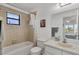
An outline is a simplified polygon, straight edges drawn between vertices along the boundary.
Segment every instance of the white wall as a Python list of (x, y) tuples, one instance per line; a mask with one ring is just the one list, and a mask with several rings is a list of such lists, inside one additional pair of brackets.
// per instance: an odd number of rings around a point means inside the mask
[[(36, 19), (35, 24), (35, 28), (37, 33), (37, 37), (40, 38), (47, 38), (45, 39), (51, 38), (51, 27), (53, 26), (57, 26), (61, 29), (59, 29), (59, 33), (58, 33), (61, 37), (59, 38), (63, 39), (62, 34), (63, 36), (63, 32), (61, 31), (63, 31), (62, 24), (63, 21), (62, 20), (63, 17), (66, 17), (70, 15), (76, 14), (76, 11), (71, 10), (74, 9), (75, 9), (79, 7), (78, 4), (79, 6), (78, 2), (77, 4), (72, 4), (68, 6), (60, 8), (58, 6), (50, 7), (39, 8), (38, 10)], [(46, 19), (46, 27), (44, 28), (40, 28), (40, 20), (42, 19)], [(64, 11), (68, 11), (68, 12), (64, 12)], [(69, 11), (69, 10), (70, 10), (71, 11)], [(62, 12), (63, 12), (63, 13), (62, 14)], [(56, 15), (56, 13), (57, 13), (57, 14)], [(52, 16), (52, 14), (53, 14), (53, 15)]]
[[(31, 22), (35, 23), (33, 25), (35, 26), (33, 26), (35, 29), (36, 34), (37, 38), (37, 39), (41, 39), (42, 38), (46, 40), (47, 39), (51, 37), (51, 36), (50, 32), (51, 34), (50, 27), (50, 19), (51, 21), (50, 17), (51, 19), (50, 13), (50, 9), (46, 7), (42, 8), (40, 8), (37, 10), (37, 14), (35, 20)], [(40, 26), (40, 20), (43, 20), (41, 19), (46, 19), (46, 27), (42, 28)], [(34, 16), (31, 17), (33, 18)], [(32, 20), (33, 20), (33, 19), (32, 19)]]
[[(59, 13), (55, 14), (52, 15), (51, 23), (51, 27), (59, 27), (59, 30), (57, 34), (58, 34), (59, 37), (60, 35), (60, 39), (63, 40), (63, 18), (66, 17), (70, 16), (77, 15), (77, 9), (72, 9), (74, 10), (71, 10)], [(74, 40), (70, 39), (72, 40), (69, 39), (66, 41), (71, 42), (72, 42), (76, 44), (79, 44), (79, 40)], [(77, 19), (76, 20), (77, 22)]]
[[(51, 38), (51, 27), (55, 27), (56, 26), (56, 27), (59, 27), (59, 31), (58, 34), (60, 36), (60, 39), (63, 39), (63, 28), (62, 25), (63, 25), (63, 21), (62, 20), (63, 20), (63, 17), (67, 17), (68, 16), (76, 14), (76, 10), (75, 11), (70, 9), (72, 9), (79, 7), (79, 6), (76, 5), (79, 5), (79, 4), (71, 4), (71, 5), (64, 8), (59, 8), (55, 6), (55, 7), (48, 7), (48, 8), (47, 7), (44, 7), (44, 8), (38, 8), (38, 9), (36, 9), (37, 10), (36, 20), (32, 22), (36, 25), (34, 25), (35, 31), (36, 31), (36, 35), (38, 40), (39, 38), (45, 38), (48, 39), (48, 38)], [(40, 28), (40, 21), (41, 19), (46, 19), (46, 27), (45, 28)], [(67, 10), (68, 12), (63, 12)], [(51, 14), (53, 14), (52, 16)], [(69, 11), (70, 10), (70, 11)]]

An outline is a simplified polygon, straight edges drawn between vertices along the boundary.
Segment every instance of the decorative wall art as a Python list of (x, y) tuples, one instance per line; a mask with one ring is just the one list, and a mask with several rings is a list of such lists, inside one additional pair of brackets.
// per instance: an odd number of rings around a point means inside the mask
[(47, 20), (44, 19), (40, 20), (40, 27), (46, 27), (46, 21)]

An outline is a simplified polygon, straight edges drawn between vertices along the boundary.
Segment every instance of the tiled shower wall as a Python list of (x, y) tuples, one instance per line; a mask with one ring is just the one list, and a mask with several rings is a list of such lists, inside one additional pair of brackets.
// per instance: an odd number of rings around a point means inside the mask
[[(1, 8), (0, 13), (0, 17), (2, 17), (1, 22), (2, 20), (2, 47), (8, 46), (13, 44), (12, 43), (14, 40), (16, 45), (16, 43), (19, 43), (27, 41), (33, 41), (33, 30), (30, 26), (29, 24), (30, 18), (29, 14), (25, 14), (21, 12), (17, 11), (13, 9), (8, 8), (3, 6), (0, 6), (0, 10)], [(15, 13), (20, 15), (20, 25), (10, 25), (6, 24), (6, 12), (10, 12)]]

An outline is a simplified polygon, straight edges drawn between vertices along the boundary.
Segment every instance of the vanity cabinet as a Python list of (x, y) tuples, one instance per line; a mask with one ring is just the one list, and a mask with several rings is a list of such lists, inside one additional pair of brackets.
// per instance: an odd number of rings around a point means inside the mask
[(62, 55), (62, 51), (60, 49), (49, 47), (50, 46), (45, 46), (45, 54), (52, 55)]
[(63, 51), (62, 54), (65, 55), (73, 55), (75, 54), (71, 54), (73, 53)]
[(66, 51), (65, 51), (61, 49), (55, 48), (56, 47), (45, 46), (45, 54), (48, 55), (76, 55), (76, 54)]

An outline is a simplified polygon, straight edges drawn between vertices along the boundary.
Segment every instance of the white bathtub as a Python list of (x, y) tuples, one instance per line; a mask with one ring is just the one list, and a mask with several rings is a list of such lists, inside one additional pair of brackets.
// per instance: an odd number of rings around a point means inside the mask
[(9, 46), (8, 47), (2, 48), (2, 54), (5, 55), (29, 55), (30, 54), (30, 50), (33, 46), (33, 43), (28, 41), (26, 42), (20, 43)]

